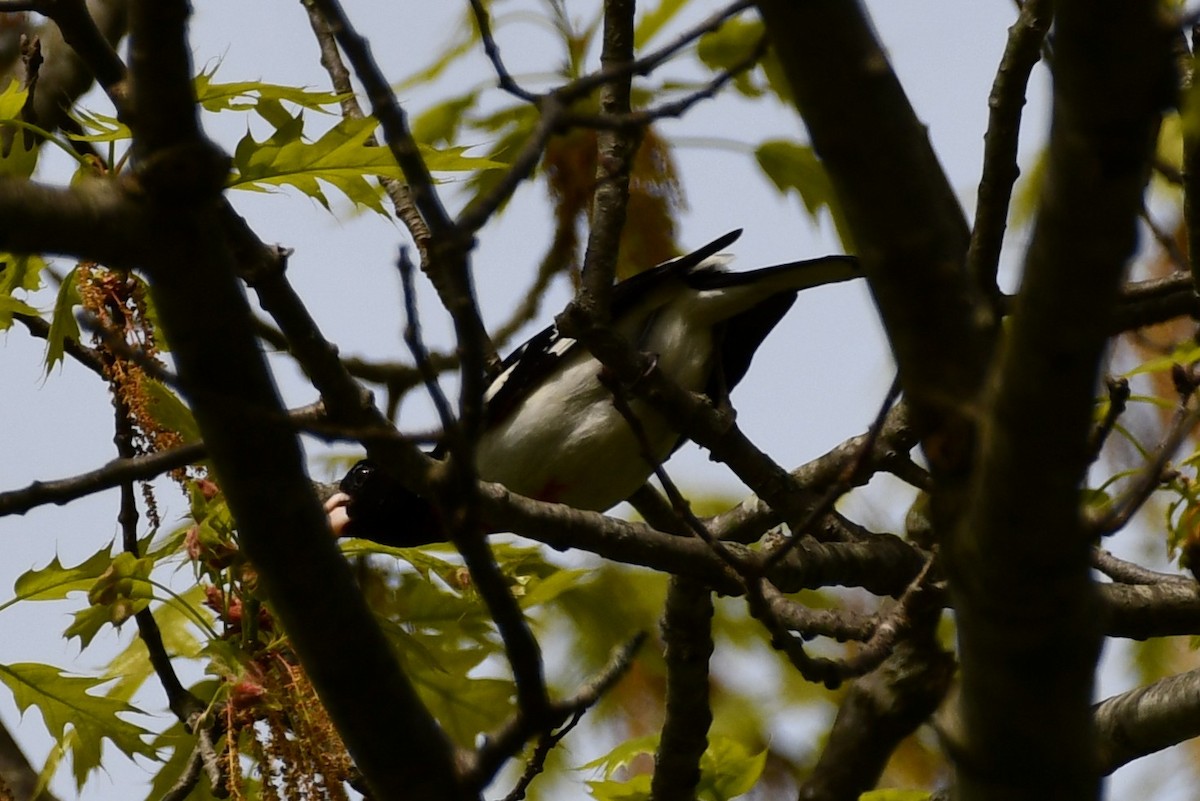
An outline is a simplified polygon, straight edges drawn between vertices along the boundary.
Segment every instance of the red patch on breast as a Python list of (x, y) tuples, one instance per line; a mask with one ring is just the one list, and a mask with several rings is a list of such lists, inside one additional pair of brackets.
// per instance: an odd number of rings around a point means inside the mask
[(544, 485), (537, 491), (533, 497), (539, 500), (547, 502), (558, 502), (563, 495), (567, 487), (565, 483), (555, 480), (551, 480)]

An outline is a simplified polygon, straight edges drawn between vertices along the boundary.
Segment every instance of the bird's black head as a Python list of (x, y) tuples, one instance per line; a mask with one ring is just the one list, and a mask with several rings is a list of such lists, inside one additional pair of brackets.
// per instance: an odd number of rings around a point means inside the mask
[(340, 483), (340, 492), (334, 495), (326, 504), (331, 526), (337, 536), (356, 537), (395, 547), (412, 547), (445, 540), (431, 503), (408, 489), (370, 460), (362, 460), (353, 466)]

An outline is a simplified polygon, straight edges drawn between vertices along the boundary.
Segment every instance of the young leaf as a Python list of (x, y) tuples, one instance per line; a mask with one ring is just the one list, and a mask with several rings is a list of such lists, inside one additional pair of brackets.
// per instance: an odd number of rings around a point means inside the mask
[(0, 295), (0, 331), (6, 330), (12, 326), (14, 314), (36, 315), (38, 311), (23, 301), (8, 295)]
[(143, 385), (149, 401), (149, 411), (154, 420), (165, 429), (179, 433), (185, 443), (200, 441), (200, 433), (191, 411), (173, 392), (160, 382), (153, 380), (146, 380)]
[(859, 796), (859, 801), (928, 801), (933, 795), (928, 791), (891, 788), (887, 789), (878, 789), (864, 793)]
[(35, 171), (40, 151), (36, 138), (28, 141), (23, 126), (17, 126), (13, 124), (5, 125), (0, 121), (0, 127), (11, 129), (16, 128), (10, 140), (6, 143), (0, 144), (0, 176), (6, 176), (20, 178), (30, 178)]
[(46, 266), (45, 260), (39, 256), (27, 254), (14, 254), (0, 252), (0, 295), (10, 295), (17, 290), (33, 291), (41, 287), (41, 272)]
[(18, 663), (0, 666), (0, 679), (10, 690), (21, 713), (34, 705), (40, 712), (47, 730), (60, 742), (66, 735), (66, 726), (70, 725), (76, 735), (69, 744), (77, 786), (82, 787), (89, 773), (100, 765), (102, 739), (108, 739), (127, 756), (140, 755), (155, 759), (156, 751), (142, 738), (148, 731), (121, 718), (117, 714), (141, 711), (126, 702), (90, 693), (105, 680), (67, 675), (52, 666), (34, 663)]
[(0, 176), (13, 176), (23, 178), (31, 176), (36, 165), (39, 150), (36, 141), (26, 142), (26, 124), (20, 117), (28, 96), (28, 90), (21, 87), (17, 81), (12, 80), (0, 94)]
[(81, 303), (76, 280), (76, 268), (73, 268), (64, 278), (57, 294), (52, 315), (45, 360), (47, 375), (64, 356), (64, 347), (67, 340), (78, 342), (80, 334), (74, 315), (74, 307)]
[(18, 119), (25, 104), (28, 93), (27, 89), (22, 88), (19, 82), (15, 80), (11, 80), (0, 94), (0, 121)]
[[(385, 215), (378, 188), (366, 179), (369, 175), (403, 180), (403, 174), (387, 148), (367, 146), (366, 141), (378, 124), (374, 119), (343, 119), (313, 143), (303, 141), (301, 125), (290, 124), (278, 129), (272, 137), (261, 143), (248, 134), (239, 142), (233, 157), (234, 175), (230, 178), (229, 187), (268, 192), (272, 187), (289, 185), (314, 198), (328, 209), (329, 205), (320, 184), (329, 184), (343, 193), (354, 203)], [(421, 151), (430, 171), (473, 171), (501, 167), (497, 161), (464, 156), (465, 148), (434, 149), (422, 146)]]
[(132, 139), (132, 131), (126, 124), (114, 117), (76, 107), (70, 112), (70, 116), (79, 123), (82, 129), (91, 133), (75, 134), (68, 134), (69, 138), (76, 141), (97, 142), (113, 142), (124, 141)]
[(634, 38), (635, 49), (640, 50), (668, 23), (686, 6), (689, 0), (660, 0), (657, 6), (646, 11), (636, 23)]
[(19, 576), (14, 585), (14, 599), (0, 606), (1, 610), (19, 601), (34, 600), (59, 600), (64, 598), (70, 593), (90, 590), (98, 579), (111, 565), (114, 557), (106, 546), (75, 567), (64, 567), (56, 555), (46, 567), (35, 570), (30, 570)]
[(771, 180), (782, 195), (792, 190), (798, 194), (810, 216), (816, 219), (822, 208), (828, 208), (842, 243), (850, 251), (854, 250), (853, 239), (828, 175), (812, 148), (781, 140), (763, 142), (754, 152), (760, 167)]
[(321, 111), (340, 102), (341, 95), (335, 93), (254, 81), (219, 83), (213, 81), (214, 71), (203, 72), (196, 77), (194, 84), (197, 100), (204, 109), (214, 112), (229, 110), (240, 111), (253, 110), (264, 101), (287, 101), (303, 108)]
[(610, 780), (600, 781), (588, 781), (587, 785), (592, 796), (599, 801), (651, 801), (651, 785), (652, 777), (648, 774), (638, 774), (625, 781)]
[(153, 596), (153, 588), (148, 580), (153, 564), (152, 560), (144, 558), (139, 559), (125, 552), (116, 555), (109, 565), (88, 590), (88, 607), (74, 613), (74, 621), (65, 632), (67, 638), (78, 636), (81, 641), (81, 649), (88, 647), (96, 634), (105, 626), (109, 624), (119, 627), (132, 616), (146, 607)]
[[(744, 20), (735, 18), (727, 20), (716, 30), (702, 36), (697, 45), (697, 57), (714, 72), (731, 69), (752, 55), (765, 33), (762, 21), (756, 18)], [(739, 92), (748, 97), (754, 98), (762, 95), (763, 90), (753, 79), (753, 71), (744, 71), (735, 76), (734, 83)]]
[(631, 739), (618, 745), (607, 754), (580, 766), (579, 770), (603, 769), (603, 773), (606, 778), (611, 778), (619, 769), (627, 766), (635, 759), (643, 755), (652, 754), (657, 747), (659, 739), (658, 734), (653, 734)]
[(455, 141), (464, 119), (464, 115), (477, 106), (479, 91), (472, 91), (463, 95), (449, 99), (428, 109), (414, 119), (412, 126), (412, 134), (418, 141), (430, 144), (448, 144)]
[(756, 754), (750, 754), (745, 747), (735, 740), (727, 737), (715, 737), (710, 739), (708, 747), (701, 759), (701, 779), (697, 787), (697, 796), (708, 801), (726, 801), (748, 792), (756, 783), (766, 764), (767, 753), (765, 749)]

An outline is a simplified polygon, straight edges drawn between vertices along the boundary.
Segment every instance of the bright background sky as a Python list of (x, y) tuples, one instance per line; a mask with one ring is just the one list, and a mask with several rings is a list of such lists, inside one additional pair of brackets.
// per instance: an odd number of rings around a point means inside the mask
[[(742, 427), (782, 464), (794, 467), (866, 428), (893, 377), (891, 364), (864, 287), (840, 285), (804, 295), (763, 347), (734, 397)], [(731, 94), (696, 106), (682, 121), (665, 121), (659, 132), (682, 143), (674, 152), (690, 207), (682, 219), (680, 241), (686, 247), (698, 246), (733, 228), (744, 228), (734, 269), (745, 269), (839, 251), (829, 223), (812, 224), (795, 197), (782, 198), (755, 167), (749, 150), (688, 146), (685, 141), (707, 137), (752, 145), (769, 138), (803, 136), (795, 113), (768, 103), (748, 104)], [(335, 197), (336, 218), (295, 192), (267, 195), (235, 191), (230, 198), (264, 240), (295, 248), (288, 274), (330, 338), (348, 355), (407, 359), (400, 330), (394, 256), (405, 232), (372, 214), (356, 214)], [(973, 208), (987, 116), (987, 95), (1016, 8), (1007, 0), (974, 3), (878, 0), (869, 3), (880, 35), (965, 209)], [(115, 456), (107, 391), (93, 375), (70, 361), (47, 378), (43, 374), (43, 346), (17, 326), (4, 337), (0, 358), (7, 423), (0, 428), (0, 490), (95, 468)], [(196, 4), (193, 43), (197, 68), (220, 66), (216, 81), (253, 80), (327, 88), (304, 12), (297, 2), (211, 0)], [(61, 507), (42, 507), (22, 517), (0, 518), (0, 603), (19, 574), (58, 555), (66, 565), (79, 562), (116, 534), (117, 493), (112, 491)], [(507, 212), (481, 232), (473, 263), (485, 321), (500, 322), (533, 275), (551, 232), (543, 188), (527, 185)], [(451, 37), (466, 3), (369, 3), (346, 0), (347, 10), (391, 78), (397, 81), (428, 64)], [(106, 662), (116, 645), (96, 644), (80, 657), (77, 646), (60, 638), (74, 603), (21, 605), (0, 614), (0, 662), (42, 661), (86, 672)], [(518, 75), (554, 69), (560, 54), (533, 25), (503, 28), (498, 37), (510, 69)], [(685, 488), (733, 494), (744, 492), (730, 473), (690, 447), (671, 460), (668, 469)], [(83, 793), (88, 800), (139, 798), (146, 772), (117, 756)], [(412, 113), (425, 109), (450, 90), (492, 80), (481, 55), (434, 86), (419, 88), (399, 98)], [(1021, 164), (1028, 165), (1047, 129), (1047, 76), (1038, 70), (1027, 109)], [(36, 712), (20, 722), (10, 697), (0, 692), (0, 717), (15, 733), (37, 765), (50, 747)], [(896, 531), (908, 503), (891, 493), (878, 493), (849, 507), (864, 522)], [(1171, 755), (1120, 773), (1112, 788), (1117, 797), (1138, 786), (1141, 798), (1171, 775)], [(284, 360), (275, 360), (286, 401), (294, 407), (316, 399), (312, 390)], [(245, 131), (244, 116), (206, 117), (209, 133), (229, 150)], [(428, 291), (422, 317), (430, 343), (448, 343), (446, 322)], [(560, 280), (525, 336), (547, 323), (569, 298)], [(159, 495), (169, 525), (178, 521), (185, 505), (168, 490)], [(415, 402), (405, 407), (404, 427), (421, 430), (432, 422)], [(152, 683), (138, 700), (149, 711), (163, 709), (162, 691)], [(694, 76), (693, 60), (685, 58), (664, 68), (667, 75)], [(76, 794), (65, 770), (53, 788), (64, 800)], [(1120, 690), (1120, 671), (1107, 670), (1103, 695)], [(688, 20), (697, 20), (719, 6), (697, 0)], [(461, 198), (447, 185), (446, 198), (452, 210), (460, 208)], [(104, 98), (90, 97), (90, 107), (109, 113)], [(34, 303), (48, 308), (54, 296), (44, 292)], [(120, 633), (121, 645), (136, 633), (131, 624)]]

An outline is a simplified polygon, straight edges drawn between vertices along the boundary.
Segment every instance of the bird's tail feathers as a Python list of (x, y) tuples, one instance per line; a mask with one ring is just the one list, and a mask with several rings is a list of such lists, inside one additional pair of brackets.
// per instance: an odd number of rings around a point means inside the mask
[(688, 275), (686, 279), (695, 289), (704, 290), (743, 286), (755, 286), (760, 288), (763, 296), (785, 291), (796, 291), (849, 280), (864, 276), (857, 257), (846, 255), (831, 255), (819, 258), (782, 264), (741, 272), (727, 272), (715, 270), (697, 270)]

